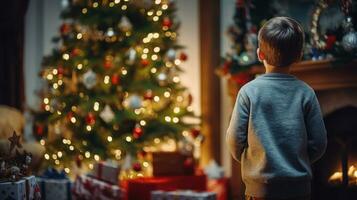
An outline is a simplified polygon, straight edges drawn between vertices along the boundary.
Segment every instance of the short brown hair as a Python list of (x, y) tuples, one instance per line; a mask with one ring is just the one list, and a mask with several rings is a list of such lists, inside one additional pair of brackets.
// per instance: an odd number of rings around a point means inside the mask
[(283, 67), (288, 66), (295, 62), (299, 61), (301, 58), (303, 48), (304, 40), (304, 32), (302, 26), (295, 20), (291, 18), (287, 17), (274, 17), (265, 23), (260, 30), (258, 35), (260, 51), (264, 54), (264, 58), (267, 63), (274, 66), (279, 67)]

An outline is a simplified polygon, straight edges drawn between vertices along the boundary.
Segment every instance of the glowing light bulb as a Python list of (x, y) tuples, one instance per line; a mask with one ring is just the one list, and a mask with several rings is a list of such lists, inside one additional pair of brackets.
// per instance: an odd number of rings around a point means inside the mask
[(70, 121), (73, 123), (76, 123), (76, 118), (75, 117), (71, 117)]
[(174, 109), (174, 113), (178, 114), (180, 111), (180, 107), (175, 107)]
[(110, 78), (107, 74), (104, 78), (104, 82), (105, 84), (109, 84), (110, 80)]
[(100, 159), (99, 155), (95, 154), (94, 157), (95, 160), (97, 161), (101, 160)]
[(77, 69), (80, 70), (83, 68), (83, 64), (79, 63), (77, 66)]
[(122, 75), (126, 75), (127, 74), (127, 70), (126, 69), (122, 69), (121, 73), (122, 71)]
[(107, 138), (108, 142), (112, 142), (113, 139), (112, 136), (108, 136)]
[(126, 140), (127, 142), (131, 142), (132, 140), (131, 136), (126, 136)]
[(46, 140), (42, 139), (41, 138), (40, 143), (43, 147), (45, 145), (45, 141)]
[(62, 58), (65, 60), (69, 60), (69, 54), (66, 53), (62, 55)]
[(170, 95), (170, 92), (166, 91), (164, 94), (164, 95), (166, 98), (170, 97), (171, 93)]
[(154, 140), (154, 144), (155, 143), (157, 144), (161, 142), (160, 138), (155, 138)]
[(159, 19), (159, 17), (158, 16), (154, 16), (153, 19), (153, 21), (158, 21)]
[(49, 99), (48, 98), (44, 98), (43, 102), (46, 104), (50, 103), (49, 102)]
[(157, 71), (158, 70), (154, 67), (152, 68), (151, 68), (150, 72), (151, 70), (151, 73), (155, 74)]
[(52, 157), (55, 161), (57, 159), (57, 155), (55, 154), (53, 154)]
[(160, 97), (158, 96), (154, 96), (154, 100), (155, 102), (159, 102), (160, 101)]
[(53, 74), (49, 74), (45, 77), (49, 80), (52, 80), (53, 78)]
[(121, 9), (124, 10), (128, 9), (127, 8), (127, 6), (126, 5), (122, 5)]
[(70, 169), (68, 168), (64, 168), (64, 170), (67, 174), (70, 173)]
[(60, 161), (59, 160), (55, 160), (55, 164), (58, 165), (60, 164)]
[(85, 157), (88, 158), (90, 158), (90, 152), (88, 151), (85, 152)]
[(158, 56), (155, 54), (154, 53), (151, 57), (152, 60), (154, 61), (158, 59)]
[(82, 11), (83, 14), (86, 14), (88, 10), (86, 9), (88, 8), (83, 8)]
[(93, 107), (94, 111), (98, 111), (99, 109), (99, 102), (95, 102)]
[(69, 146), (69, 148), (72, 152), (74, 150), (74, 146)]
[(93, 128), (89, 125), (87, 125), (86, 128), (87, 131), (91, 131), (92, 129)]
[(50, 156), (46, 153), (44, 156), (45, 159), (48, 160), (49, 160)]
[(58, 152), (57, 153), (57, 154), (60, 159), (63, 155), (64, 154), (60, 151)]
[(83, 33), (78, 33), (76, 37), (78, 38), (76, 39), (81, 39), (83, 35), (81, 34)]
[(162, 7), (163, 10), (165, 10), (169, 7), (168, 6), (167, 4), (163, 4)]
[(148, 48), (144, 48), (143, 50), (144, 51), (142, 52), (147, 54), (149, 51), (149, 49)]
[(179, 118), (177, 117), (175, 117), (171, 120), (175, 123), (178, 123), (179, 122)]
[(160, 51), (160, 47), (155, 47), (154, 50), (154, 52), (158, 53)]
[(161, 0), (155, 0), (155, 4), (160, 4), (161, 2)]
[(99, 7), (98, 6), (98, 2), (94, 2), (92, 6), (93, 6), (93, 8)]
[(171, 117), (169, 116), (165, 116), (165, 121), (167, 122), (171, 122)]
[(145, 126), (146, 125), (146, 121), (145, 120), (141, 120), (140, 123), (141, 126)]

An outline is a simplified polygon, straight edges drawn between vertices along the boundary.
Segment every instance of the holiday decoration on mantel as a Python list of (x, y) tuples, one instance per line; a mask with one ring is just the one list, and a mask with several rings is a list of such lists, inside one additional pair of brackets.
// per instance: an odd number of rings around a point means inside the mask
[[(357, 55), (357, 32), (355, 31), (357, 27), (357, 21), (356, 3), (353, 3), (352, 0), (341, 0), (337, 1), (319, 0), (314, 8), (312, 13), (311, 26), (310, 35), (311, 33), (311, 45), (312, 47), (311, 52), (313, 60), (329, 59), (334, 58), (344, 58), (348, 57), (353, 58)], [(340, 9), (336, 9), (339, 13), (344, 19), (334, 23), (334, 27), (321, 27), (321, 23), (323, 14), (332, 6), (339, 6)], [(331, 20), (330, 17), (326, 18), (325, 20)]]
[(13, 131), (13, 135), (8, 139), (10, 143), (8, 152), (3, 154), (3, 157), (0, 157), (0, 200), (14, 199), (15, 200), (30, 199), (37, 200), (41, 199), (41, 195), (39, 186), (37, 185), (35, 177), (30, 175), (31, 170), (30, 166), (32, 158), (32, 154), (25, 151), (21, 152), (22, 145), (21, 142), (21, 137), (14, 132)]
[(34, 135), (46, 149), (44, 156), (44, 167), (51, 166), (69, 173), (76, 171), (87, 172), (93, 168), (95, 163), (109, 159), (126, 164), (129, 168), (123, 169), (127, 174), (126, 178), (147, 175), (148, 162), (139, 155), (152, 151), (167, 150), (172, 151), (180, 141), (185, 140), (185, 134), (198, 125), (189, 123), (186, 118), (195, 116), (191, 107), (192, 97), (180, 82), (179, 74), (182, 70), (180, 64), (187, 60), (187, 56), (183, 51), (182, 47), (177, 43), (179, 23), (175, 13), (176, 7), (174, 2), (170, 0), (141, 1), (73, 0), (67, 3), (61, 15), (64, 21), (60, 28), (58, 37), (54, 38), (57, 46), (50, 55), (45, 57), (43, 61), (43, 68), (40, 74), (47, 83), (40, 93), (41, 103), (38, 110), (34, 111), (35, 121)]
[(234, 24), (229, 28), (228, 33), (230, 38), (233, 43), (231, 50), (223, 59), (222, 65), (217, 71), (219, 75), (226, 77), (232, 82), (239, 85), (243, 85), (254, 78), (245, 71), (249, 70), (253, 65), (259, 64), (256, 54), (257, 44), (258, 46), (257, 36), (257, 32), (265, 21), (272, 17), (276, 14), (272, 0), (263, 1), (245, 0), (237, 0), (236, 3), (234, 18)]

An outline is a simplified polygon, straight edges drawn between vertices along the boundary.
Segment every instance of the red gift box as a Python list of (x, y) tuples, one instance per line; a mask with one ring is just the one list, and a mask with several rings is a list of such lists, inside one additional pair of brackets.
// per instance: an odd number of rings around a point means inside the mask
[(179, 176), (163, 177), (159, 177), (141, 178), (128, 180), (123, 182), (122, 185), (126, 190), (127, 200), (150, 200), (151, 191), (158, 190), (168, 191), (179, 190), (189, 190), (202, 191), (206, 191), (207, 187), (207, 179), (205, 175), (197, 175), (195, 176)]
[(219, 179), (209, 179), (207, 182), (207, 190), (211, 192), (215, 192), (217, 195), (217, 200), (227, 200), (228, 198), (229, 183), (229, 179), (227, 178), (221, 178)]

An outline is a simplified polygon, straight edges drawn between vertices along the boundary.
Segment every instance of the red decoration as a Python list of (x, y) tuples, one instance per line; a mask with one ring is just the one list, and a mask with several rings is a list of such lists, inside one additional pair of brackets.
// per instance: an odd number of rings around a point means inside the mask
[(187, 54), (186, 54), (183, 52), (181, 52), (179, 58), (181, 59), (179, 60), (186, 61), (188, 57)]
[(173, 24), (170, 18), (166, 17), (163, 19), (162, 25), (165, 27), (170, 28), (172, 25)]
[(38, 136), (42, 136), (44, 133), (44, 125), (40, 124), (36, 124), (35, 127), (36, 133)]
[(194, 170), (194, 161), (192, 157), (190, 157), (185, 160), (183, 166), (184, 164), (184, 167), (185, 171), (189, 171)]
[(95, 115), (92, 113), (88, 113), (88, 115), (86, 117), (86, 123), (89, 125), (94, 125), (95, 123)]
[(60, 26), (60, 31), (61, 35), (67, 35), (71, 30), (71, 26), (69, 24), (65, 23)]
[(75, 160), (75, 162), (77, 166), (77, 167), (81, 168), (82, 164), (82, 156), (80, 155), (78, 155)]
[(201, 134), (201, 133), (199, 129), (191, 129), (191, 134), (193, 138), (195, 138)]
[(61, 76), (64, 74), (64, 68), (61, 66), (59, 66), (57, 70), (58, 71), (58, 75)]
[(136, 139), (140, 138), (143, 134), (143, 131), (141, 127), (140, 126), (136, 126), (133, 131), (133, 137)]
[(71, 53), (71, 56), (75, 56), (73, 57), (80, 55), (81, 54), (81, 50), (77, 48), (74, 48)]
[(127, 199), (150, 200), (151, 191), (158, 190), (168, 191), (177, 190), (187, 190), (202, 191), (206, 191), (207, 187), (207, 177), (204, 175), (196, 175), (192, 176), (179, 176), (157, 177), (150, 177), (131, 179), (122, 182), (121, 186), (127, 191)]
[(325, 49), (327, 50), (331, 50), (333, 47), (336, 41), (336, 36), (334, 35), (328, 35), (326, 39), (326, 44)]
[(138, 153), (138, 157), (143, 158), (145, 158), (147, 154), (147, 152), (145, 151), (141, 151)]
[(242, 72), (237, 74), (232, 75), (231, 79), (235, 82), (240, 85), (243, 85), (250, 81), (252, 79), (251, 75), (247, 73)]
[(120, 78), (121, 77), (117, 74), (113, 74), (111, 78), (111, 82), (114, 86), (115, 85), (119, 84)]
[(113, 63), (112, 60), (105, 60), (103, 65), (105, 69), (109, 69), (113, 67)]
[(144, 99), (147, 100), (152, 100), (154, 96), (152, 90), (147, 90), (144, 95)]
[(229, 183), (229, 179), (227, 178), (221, 178), (219, 179), (209, 179), (207, 185), (207, 190), (211, 192), (215, 192), (217, 195), (217, 200), (226, 200), (228, 199)]
[(144, 67), (146, 67), (149, 63), (150, 62), (146, 59), (142, 59), (141, 61), (141, 65)]
[(137, 172), (141, 171), (142, 169), (141, 164), (139, 163), (134, 163), (133, 166), (133, 170)]

